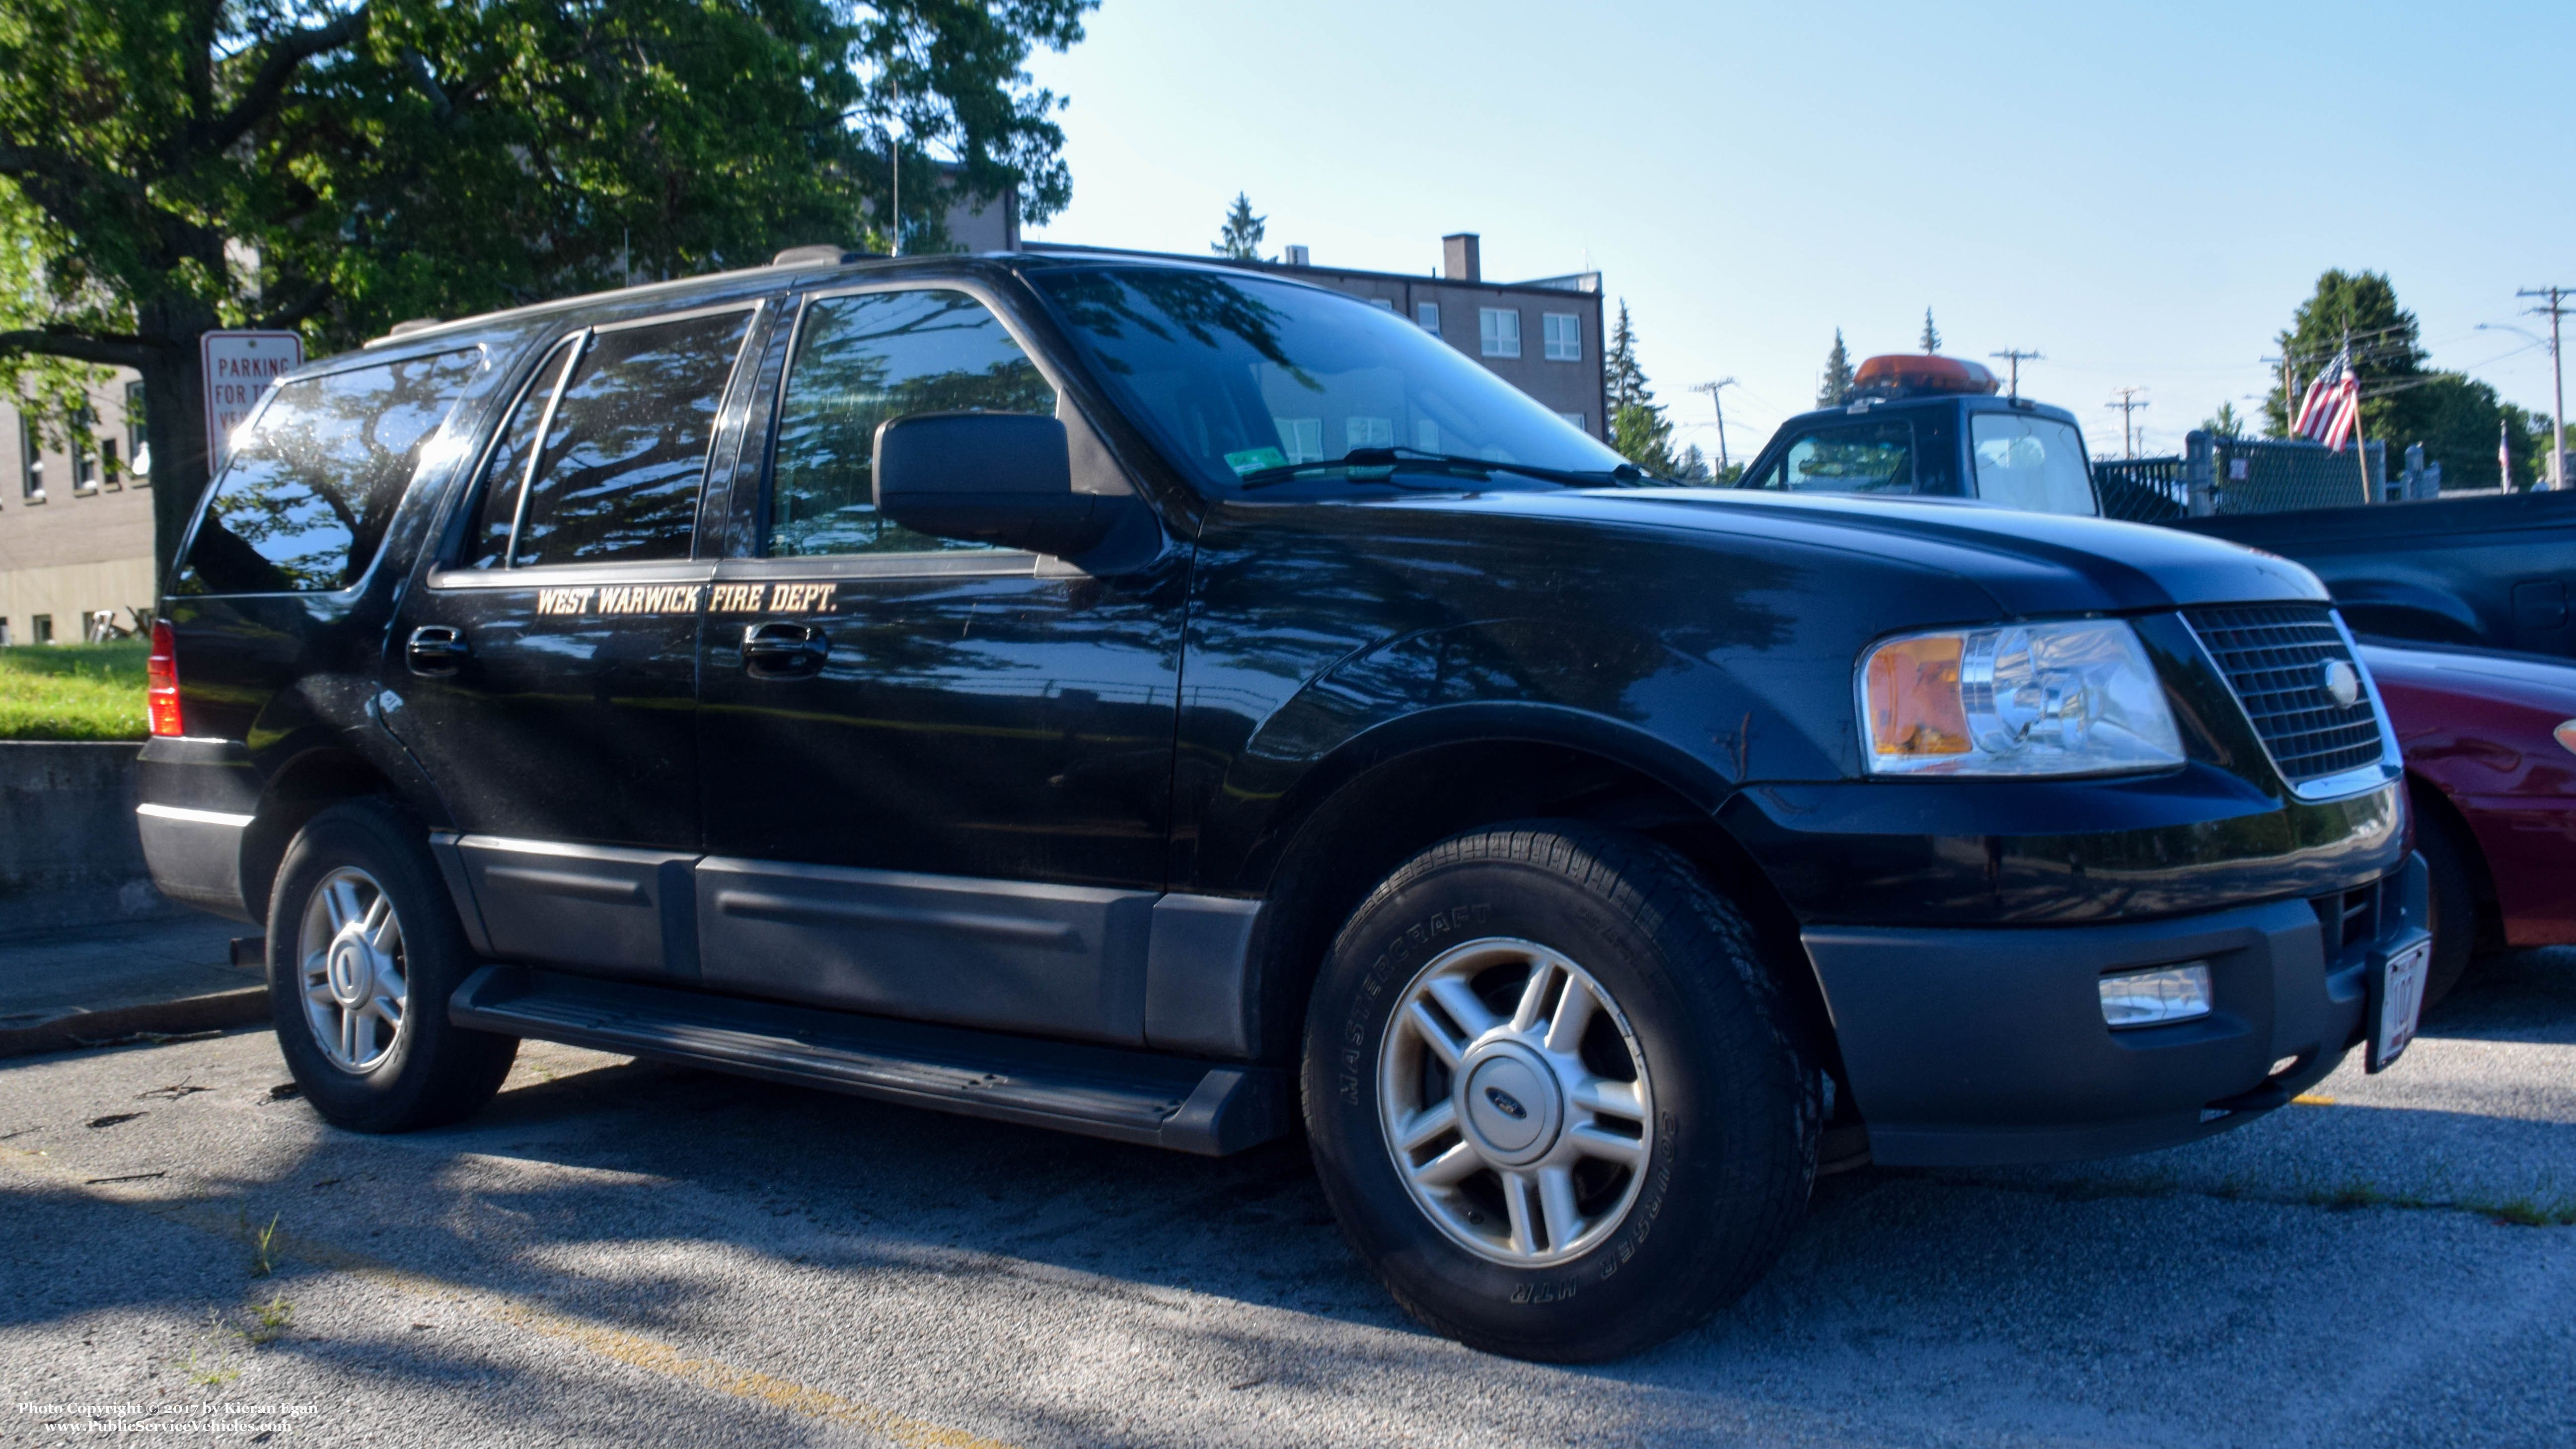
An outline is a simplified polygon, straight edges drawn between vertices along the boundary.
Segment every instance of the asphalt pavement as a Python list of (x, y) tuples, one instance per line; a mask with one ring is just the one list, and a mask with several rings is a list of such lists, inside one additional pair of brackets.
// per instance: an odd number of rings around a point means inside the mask
[(1864, 1171), (1826, 1181), (1781, 1266), (1749, 1297), (1698, 1332), (1624, 1363), (1573, 1370), (1477, 1355), (1412, 1325), (1342, 1247), (1298, 1144), (1208, 1161), (531, 1044), (501, 1099), (460, 1128), (372, 1139), (327, 1129), (295, 1095), (264, 1032), (0, 1062), (0, 1443), (92, 1443), (114, 1427), (208, 1443), (447, 1445), (1612, 1445), (1645, 1444), (1918, 1445), (2567, 1446), (2575, 1440), (2576, 950), (2512, 956), (2445, 1005), (2395, 1071), (2366, 1078), (2354, 1062), (2297, 1105), (2196, 1147), (2109, 1163), (2004, 1171)]

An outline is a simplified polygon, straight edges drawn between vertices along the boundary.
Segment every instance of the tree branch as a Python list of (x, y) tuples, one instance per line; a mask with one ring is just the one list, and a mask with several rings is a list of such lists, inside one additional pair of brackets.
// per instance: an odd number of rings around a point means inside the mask
[(158, 350), (138, 338), (122, 336), (92, 336), (62, 327), (0, 331), (0, 355), (25, 354), (49, 355), (104, 365), (140, 368), (157, 358)]
[(202, 153), (220, 153), (229, 147), (273, 109), (295, 71), (311, 58), (346, 46), (365, 32), (370, 21), (369, 5), (363, 5), (327, 25), (287, 33), (275, 43), (244, 94), (223, 116), (212, 122), (191, 124), (185, 136), (188, 149)]

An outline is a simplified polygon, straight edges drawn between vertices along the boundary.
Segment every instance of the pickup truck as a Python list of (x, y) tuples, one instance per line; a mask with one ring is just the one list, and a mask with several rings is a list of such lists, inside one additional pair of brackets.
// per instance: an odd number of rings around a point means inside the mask
[[(2416, 642), (2576, 657), (2576, 625), (2568, 606), (2576, 581), (2576, 493), (2543, 492), (2172, 519), (2164, 525), (2242, 544), (2303, 563), (2324, 582), (2355, 633)], [(1897, 355), (1866, 360), (1855, 376), (1856, 395), (1850, 404), (1791, 417), (1747, 469), (1742, 487), (1798, 492), (1826, 491), (1966, 497), (2036, 511), (2097, 517), (2109, 512), (2090, 477), (2081, 433), (2072, 414), (2022, 398), (1994, 396), (1994, 377), (1977, 364), (1924, 355)]]

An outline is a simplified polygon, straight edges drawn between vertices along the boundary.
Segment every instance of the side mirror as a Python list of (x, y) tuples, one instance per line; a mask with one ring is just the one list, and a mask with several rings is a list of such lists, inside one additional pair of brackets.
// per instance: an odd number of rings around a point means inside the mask
[(1060, 420), (1035, 415), (959, 412), (911, 415), (881, 424), (874, 438), (873, 470), (879, 514), (904, 527), (935, 536), (976, 541), (1062, 557), (1082, 553), (1101, 542), (1117, 520), (1122, 499), (1073, 492), (1066, 430)]

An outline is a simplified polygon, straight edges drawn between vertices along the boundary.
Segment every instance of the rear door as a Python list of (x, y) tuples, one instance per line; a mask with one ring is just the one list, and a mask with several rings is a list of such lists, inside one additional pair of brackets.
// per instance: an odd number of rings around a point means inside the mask
[(916, 535), (877, 515), (870, 466), (875, 429), (907, 413), (968, 409), (1057, 415), (1071, 434), (1077, 488), (1120, 493), (1132, 486), (990, 295), (961, 283), (822, 292), (803, 299), (760, 414), (774, 421), (763, 489), (745, 522), (744, 557), (725, 561), (712, 584), (701, 677), (708, 852), (698, 877), (705, 980), (738, 990), (847, 1008), (1061, 1036), (1140, 1041), (1146, 913), (1164, 884), (1187, 551), (1145, 548), (1114, 573), (1088, 573), (1054, 558)]
[(699, 515), (729, 391), (759, 310), (744, 304), (575, 331), (555, 341), (528, 374), (487, 452), (448, 557), (425, 562), (402, 608), (387, 669), (386, 721), (433, 777), (462, 836), (456, 842), (495, 954), (513, 960), (647, 976), (695, 976), (688, 873), (699, 845), (695, 671), (699, 614), (713, 563), (696, 559)]

